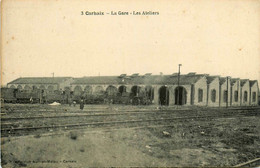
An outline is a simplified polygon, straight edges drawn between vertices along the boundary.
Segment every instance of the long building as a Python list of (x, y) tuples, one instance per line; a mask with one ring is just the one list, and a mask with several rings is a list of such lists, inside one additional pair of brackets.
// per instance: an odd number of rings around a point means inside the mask
[(8, 88), (15, 88), (23, 90), (29, 90), (35, 88), (45, 90), (48, 92), (52, 92), (56, 90), (68, 90), (76, 96), (100, 95), (105, 93), (109, 95), (120, 95), (136, 97), (147, 97), (154, 105), (168, 105), (172, 106), (177, 105), (185, 105), (208, 106), (214, 107), (237, 106), (258, 106), (259, 88), (257, 80), (253, 80), (234, 78), (229, 77), (211, 76), (207, 74), (201, 74), (191, 73), (183, 75), (179, 75), (175, 73), (171, 75), (154, 75), (148, 73), (144, 75), (135, 74), (129, 75), (123, 74), (119, 76), (99, 76), (76, 78), (69, 77), (37, 78), (39, 77), (27, 78), (19, 78), (7, 84)]

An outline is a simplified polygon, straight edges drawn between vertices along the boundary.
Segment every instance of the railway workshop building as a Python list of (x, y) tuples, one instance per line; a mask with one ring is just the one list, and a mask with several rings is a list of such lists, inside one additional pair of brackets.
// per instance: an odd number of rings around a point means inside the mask
[(22, 77), (24, 78), (19, 78), (9, 83), (8, 84), (8, 88), (14, 88), (22, 90), (27, 90), (40, 89), (52, 92), (56, 90), (62, 90), (66, 89), (64, 88), (71, 85), (70, 84), (73, 80), (73, 78), (71, 77), (31, 77)]
[(133, 97), (131, 98), (141, 97), (149, 100), (151, 104), (160, 105), (168, 105), (172, 106), (177, 105), (186, 105), (209, 106), (215, 107), (236, 106), (253, 106), (258, 105), (259, 89), (258, 83), (256, 80), (252, 81), (247, 79), (243, 79), (227, 77), (213, 76), (206, 74), (189, 73), (184, 75), (179, 75), (175, 73), (171, 75), (153, 75), (149, 73), (143, 75), (136, 74), (130, 75), (123, 74), (119, 76), (97, 76), (77, 78), (67, 77), (63, 77), (19, 78), (7, 84), (7, 88), (15, 88), (19, 90), (27, 90), (40, 89), (45, 90), (48, 92), (52, 92), (56, 90), (73, 93), (74, 97), (83, 98), (87, 98), (94, 95), (100, 95), (105, 94), (110, 96)]

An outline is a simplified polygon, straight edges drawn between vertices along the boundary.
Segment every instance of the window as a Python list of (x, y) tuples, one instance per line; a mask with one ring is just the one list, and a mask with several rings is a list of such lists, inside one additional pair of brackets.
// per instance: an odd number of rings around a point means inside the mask
[(254, 99), (251, 101), (256, 102), (256, 92), (253, 92), (252, 96), (254, 96), (252, 98)]
[(216, 90), (214, 88), (211, 92), (211, 101), (214, 102), (216, 101)]
[(228, 98), (228, 91), (226, 90), (225, 89), (224, 93), (223, 97), (224, 96), (223, 98), (225, 103), (227, 102)]
[(235, 91), (234, 94), (234, 98), (235, 102), (238, 102), (238, 91)]
[(202, 102), (203, 100), (203, 90), (202, 89), (198, 89), (198, 102)]
[(247, 91), (244, 91), (244, 102), (248, 102), (247, 101), (248, 94)]

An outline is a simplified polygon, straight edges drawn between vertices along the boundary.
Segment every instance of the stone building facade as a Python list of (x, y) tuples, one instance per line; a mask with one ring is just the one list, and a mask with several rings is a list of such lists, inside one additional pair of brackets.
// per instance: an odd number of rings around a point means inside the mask
[(9, 88), (16, 88), (22, 90), (32, 90), (36, 88), (51, 92), (55, 90), (67, 90), (73, 93), (73, 95), (86, 97), (90, 95), (101, 95), (105, 93), (109, 95), (116, 95), (138, 97), (145, 97), (150, 100), (154, 105), (168, 105), (172, 106), (179, 105), (190, 106), (188, 105), (217, 107), (236, 106), (248, 106), (252, 105), (254, 106), (258, 104), (259, 90), (257, 81), (251, 81), (247, 79), (240, 80), (239, 78), (234, 79), (230, 77), (211, 76), (207, 74), (201, 74), (191, 73), (180, 76), (176, 73), (171, 75), (155, 75), (147, 74), (143, 75), (135, 74), (129, 76), (125, 74), (118, 76), (97, 76), (77, 78), (68, 77), (40, 78), (19, 78), (7, 84)]

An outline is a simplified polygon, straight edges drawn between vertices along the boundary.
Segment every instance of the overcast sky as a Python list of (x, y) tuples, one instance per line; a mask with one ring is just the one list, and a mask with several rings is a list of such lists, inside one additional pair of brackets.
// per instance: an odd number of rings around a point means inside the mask
[[(9, 0), (3, 2), (2, 37), (2, 69), (3, 79), (1, 83), (5, 84), (19, 77), (37, 77), (42, 76), (50, 77), (54, 71), (55, 76), (69, 76), (76, 77), (102, 75), (119, 75), (123, 73), (131, 74), (136, 73), (171, 74), (178, 71), (178, 64), (182, 63), (181, 74), (193, 72), (253, 79), (260, 79), (260, 1), (256, 0), (164, 0), (160, 1), (150, 0), (129, 1), (109, 0), (77, 0), (73, 1), (57, 0)], [(107, 15), (112, 11), (116, 12), (121, 11), (131, 12), (136, 11), (150, 11), (159, 12), (159, 15), (139, 16), (134, 15), (120, 16)], [(81, 15), (81, 11), (102, 11), (106, 14), (102, 16), (93, 16)]]

